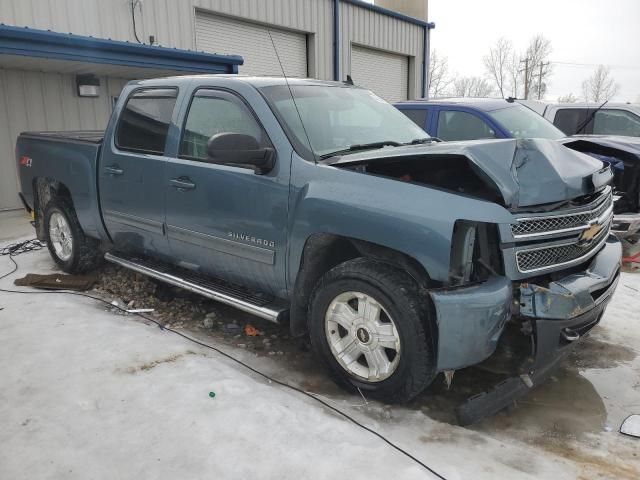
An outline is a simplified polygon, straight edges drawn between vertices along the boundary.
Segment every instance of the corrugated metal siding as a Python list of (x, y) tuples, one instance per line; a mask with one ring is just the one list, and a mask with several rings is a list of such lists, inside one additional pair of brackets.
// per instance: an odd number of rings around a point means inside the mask
[(379, 96), (390, 102), (406, 100), (408, 93), (408, 57), (404, 55), (399, 55), (353, 45), (351, 53), (351, 72), (354, 82), (373, 91)]
[(20, 208), (21, 204), (17, 196), (18, 190), (14, 156), (15, 140), (22, 131), (55, 130), (105, 129), (112, 109), (111, 97), (119, 95), (127, 80), (102, 76), (101, 83), (104, 94), (97, 98), (80, 98), (75, 95), (75, 76), (59, 74), (0, 69), (0, 125), (4, 126), (0, 130), (0, 209)]
[[(195, 10), (229, 15), (308, 33), (308, 72), (310, 76), (325, 79), (333, 79), (333, 0), (144, 0), (142, 10), (136, 8), (137, 34), (145, 42), (153, 34), (160, 45), (185, 49), (196, 49)], [(15, 196), (15, 171), (13, 153), (15, 139), (20, 130), (47, 129), (104, 128), (112, 105), (110, 95), (104, 95), (96, 99), (80, 99), (75, 96), (73, 75), (20, 72), (16, 70), (0, 70), (0, 125), (7, 124), (9, 128), (0, 128), (0, 209), (19, 205)], [(124, 0), (0, 0), (0, 23), (129, 41), (134, 41), (129, 1)], [(419, 95), (422, 73), (422, 28), (351, 4), (341, 3), (341, 76), (343, 80), (351, 71), (351, 55), (352, 43), (409, 56), (409, 98)], [(123, 81), (115, 81), (114, 91), (119, 91)], [(238, 53), (232, 50), (217, 53)]]
[[(160, 45), (185, 49), (195, 49), (195, 17), (194, 12), (196, 8), (283, 27), (312, 33), (310, 58), (314, 59), (310, 67), (310, 74), (319, 78), (332, 79), (332, 49), (333, 39), (332, 26), (333, 0), (144, 0), (142, 10), (136, 8), (137, 32), (141, 40), (148, 41), (149, 35), (154, 35)], [(25, 26), (126, 41), (135, 41), (133, 32), (129, 2), (124, 0), (0, 0), (0, 22), (11, 25)], [(237, 53), (220, 49), (216, 53)]]
[(352, 44), (356, 44), (395, 53), (401, 53), (409, 57), (409, 98), (415, 98), (419, 96), (422, 77), (423, 41), (423, 31), (422, 27), (351, 4), (342, 2), (340, 16), (341, 28), (341, 70), (342, 78), (345, 79), (347, 74), (351, 74), (351, 58)]
[[(244, 58), (245, 62), (239, 69), (239, 74), (264, 75), (281, 75), (282, 71), (278, 60), (278, 56), (287, 76), (304, 78), (308, 76), (307, 69), (307, 39), (305, 34), (265, 26), (261, 24), (253, 23), (198, 11), (196, 15), (196, 43), (198, 50), (213, 51), (218, 47), (228, 51), (233, 51)], [(273, 45), (277, 46), (277, 56)]]
[[(333, 79), (332, 53), (333, 37), (333, 0), (144, 0), (142, 10), (136, 8), (136, 15), (139, 37), (145, 41), (153, 34), (160, 45), (188, 49), (196, 49), (194, 8), (243, 18), (310, 33), (309, 75), (324, 79)], [(0, 21), (6, 24), (33, 27), (120, 40), (134, 41), (130, 10), (127, 0), (1, 0), (0, 5)], [(350, 71), (350, 42), (416, 57), (410, 66), (410, 96), (417, 96), (421, 79), (422, 49), (422, 27), (350, 4), (341, 3), (341, 45), (342, 49), (341, 72), (343, 80)], [(237, 53), (232, 51), (217, 53)]]

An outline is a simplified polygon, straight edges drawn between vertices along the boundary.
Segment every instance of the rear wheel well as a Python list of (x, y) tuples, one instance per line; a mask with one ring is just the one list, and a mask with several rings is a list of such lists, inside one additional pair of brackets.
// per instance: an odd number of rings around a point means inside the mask
[(38, 177), (33, 179), (34, 209), (35, 225), (37, 237), (41, 242), (45, 240), (43, 215), (45, 207), (54, 198), (61, 198), (67, 201), (71, 207), (74, 207), (70, 191), (65, 185), (57, 180), (47, 177)]
[(308, 304), (312, 293), (316, 285), (323, 275), (334, 267), (346, 261), (360, 257), (371, 258), (391, 265), (408, 273), (417, 284), (421, 291), (434, 285), (427, 272), (419, 262), (410, 256), (396, 250), (366, 241), (327, 233), (314, 234), (306, 241), (295, 283), (290, 312), (290, 327), (292, 335), (299, 336), (308, 333)]

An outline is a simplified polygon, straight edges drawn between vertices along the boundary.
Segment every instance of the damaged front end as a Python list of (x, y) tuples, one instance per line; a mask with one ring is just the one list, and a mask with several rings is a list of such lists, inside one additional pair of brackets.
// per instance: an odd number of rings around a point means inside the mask
[[(550, 372), (578, 341), (597, 325), (617, 285), (621, 263), (621, 244), (610, 232), (613, 216), (613, 203), (611, 186), (574, 200), (571, 208), (533, 214), (524, 212), (516, 215), (516, 222), (510, 225), (500, 225), (501, 250), (504, 258), (505, 274), (510, 280), (511, 290), (509, 316), (496, 347), (498, 354), (509, 351), (510, 355), (499, 359), (506, 364), (510, 376), (490, 390), (472, 397), (458, 408), (458, 420), (463, 425), (468, 425), (507, 407), (545, 380)], [(503, 297), (499, 303), (506, 305)], [(435, 302), (440, 300), (432, 295)]]
[[(477, 211), (469, 211), (467, 217), (452, 219), (449, 241), (448, 275), (438, 277), (434, 286), (426, 290), (437, 325), (436, 365), (449, 385), (456, 370), (489, 362), (509, 350), (508, 377), (489, 391), (473, 396), (458, 408), (458, 419), (461, 424), (468, 425), (505, 408), (543, 381), (549, 372), (584, 335), (598, 323), (617, 283), (620, 268), (621, 248), (618, 240), (610, 235), (614, 205), (611, 169), (595, 159), (565, 148), (556, 141), (511, 140), (480, 143), (460, 143), (418, 148), (396, 149), (334, 160), (332, 165), (477, 199)], [(488, 202), (501, 205), (510, 218), (506, 222), (504, 216), (492, 223), (482, 212)], [(439, 211), (425, 217), (442, 220), (447, 214)]]

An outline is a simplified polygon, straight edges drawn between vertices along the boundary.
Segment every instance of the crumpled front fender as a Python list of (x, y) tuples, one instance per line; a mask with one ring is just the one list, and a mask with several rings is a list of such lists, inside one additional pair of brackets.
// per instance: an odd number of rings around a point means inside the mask
[(596, 307), (601, 299), (608, 297), (611, 291), (615, 288), (621, 262), (622, 249), (619, 241), (613, 236), (609, 236), (602, 250), (596, 255), (587, 269), (582, 271), (551, 282), (545, 287), (531, 283), (521, 283), (520, 288), (520, 312), (521, 316), (543, 319), (571, 319), (587, 312)]

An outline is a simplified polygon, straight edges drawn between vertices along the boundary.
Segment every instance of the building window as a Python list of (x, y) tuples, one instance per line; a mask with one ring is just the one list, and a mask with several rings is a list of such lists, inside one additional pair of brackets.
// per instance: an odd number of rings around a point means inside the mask
[(177, 89), (171, 88), (145, 89), (134, 92), (129, 98), (121, 113), (116, 136), (116, 144), (119, 149), (161, 155), (164, 153), (167, 135), (176, 101), (177, 95)]

